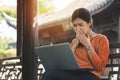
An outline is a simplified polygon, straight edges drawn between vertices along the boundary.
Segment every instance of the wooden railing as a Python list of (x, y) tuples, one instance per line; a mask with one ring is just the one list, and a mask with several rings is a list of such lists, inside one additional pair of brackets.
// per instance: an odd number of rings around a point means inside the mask
[[(22, 57), (12, 57), (10, 58), (0, 59), (0, 80), (22, 80), (22, 62), (21, 61)], [(40, 79), (42, 74), (43, 74), (44, 70), (44, 69), (41, 63), (40, 64), (40, 60), (38, 60), (38, 80)]]
[[(21, 61), (22, 57), (12, 57), (10, 58), (0, 59), (0, 80), (22, 80), (22, 63)], [(101, 80), (120, 80), (120, 43), (115, 43), (113, 44), (110, 45), (111, 50), (110, 48), (111, 51), (110, 52), (108, 64), (106, 66), (104, 73), (102, 75)], [(39, 59), (38, 61), (38, 80), (40, 79), (45, 70), (44, 69), (44, 68), (41, 63)]]
[(21, 57), (10, 57), (12, 58), (1, 59), (0, 62), (0, 80), (15, 80), (13, 79), (21, 80), (22, 72), (21, 68), (22, 70), (21, 62), (20, 61)]

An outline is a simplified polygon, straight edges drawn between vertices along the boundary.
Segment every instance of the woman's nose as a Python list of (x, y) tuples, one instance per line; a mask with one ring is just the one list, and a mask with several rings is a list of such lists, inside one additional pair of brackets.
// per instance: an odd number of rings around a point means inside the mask
[(78, 33), (79, 30), (76, 26), (76, 30)]
[(79, 30), (81, 28), (78, 26), (76, 26), (76, 29)]

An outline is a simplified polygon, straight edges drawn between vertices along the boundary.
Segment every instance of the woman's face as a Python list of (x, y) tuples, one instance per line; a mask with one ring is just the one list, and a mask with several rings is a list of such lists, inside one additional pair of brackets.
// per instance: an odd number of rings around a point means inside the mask
[(73, 27), (75, 32), (80, 31), (84, 33), (85, 35), (89, 33), (91, 24), (92, 24), (91, 21), (88, 23), (82, 19), (78, 18), (76, 18), (73, 22)]

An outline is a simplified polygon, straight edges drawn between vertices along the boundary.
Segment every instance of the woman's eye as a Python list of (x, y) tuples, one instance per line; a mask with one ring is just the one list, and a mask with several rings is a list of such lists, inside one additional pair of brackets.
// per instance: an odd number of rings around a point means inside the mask
[(77, 24), (81, 27), (84, 25), (81, 24)]
[(76, 26), (81, 27), (84, 25), (80, 24), (73, 24), (74, 27), (78, 27)]
[(77, 25), (75, 24), (72, 25), (75, 27), (77, 27)]

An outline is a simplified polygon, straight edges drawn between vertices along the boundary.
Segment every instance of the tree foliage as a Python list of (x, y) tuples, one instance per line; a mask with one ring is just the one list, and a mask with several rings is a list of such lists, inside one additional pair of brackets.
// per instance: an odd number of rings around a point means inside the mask
[(5, 38), (0, 38), (0, 49), (6, 50), (4, 49), (6, 49), (8, 44), (14, 41), (10, 38), (3, 37)]
[(39, 0), (38, 3), (38, 14), (40, 15), (46, 13), (55, 9), (56, 8), (52, 5), (52, 1), (54, 0)]
[[(38, 15), (40, 15), (46, 13), (55, 9), (56, 8), (52, 5), (52, 1), (54, 0), (38, 0)], [(10, 7), (6, 7), (8, 8), (1, 6), (0, 7), (0, 11), (2, 11), (6, 13), (10, 16), (16, 18), (17, 17), (17, 13), (16, 8)], [(0, 19), (3, 19), (4, 18), (0, 13)]]
[[(17, 13), (16, 9), (11, 7), (10, 8), (2, 7), (4, 6), (0, 7), (1, 10), (0, 11), (1, 12), (4, 12), (8, 15), (15, 18), (17, 17)], [(0, 12), (0, 18), (0, 19), (4, 19), (4, 18)]]
[(11, 49), (8, 49), (7, 51), (7, 45), (12, 42), (14, 41), (10, 38), (5, 38), (7, 37), (3, 38), (0, 37), (0, 60), (1, 58), (12, 57), (13, 55), (14, 54), (15, 56), (14, 52), (15, 54), (15, 50)]

